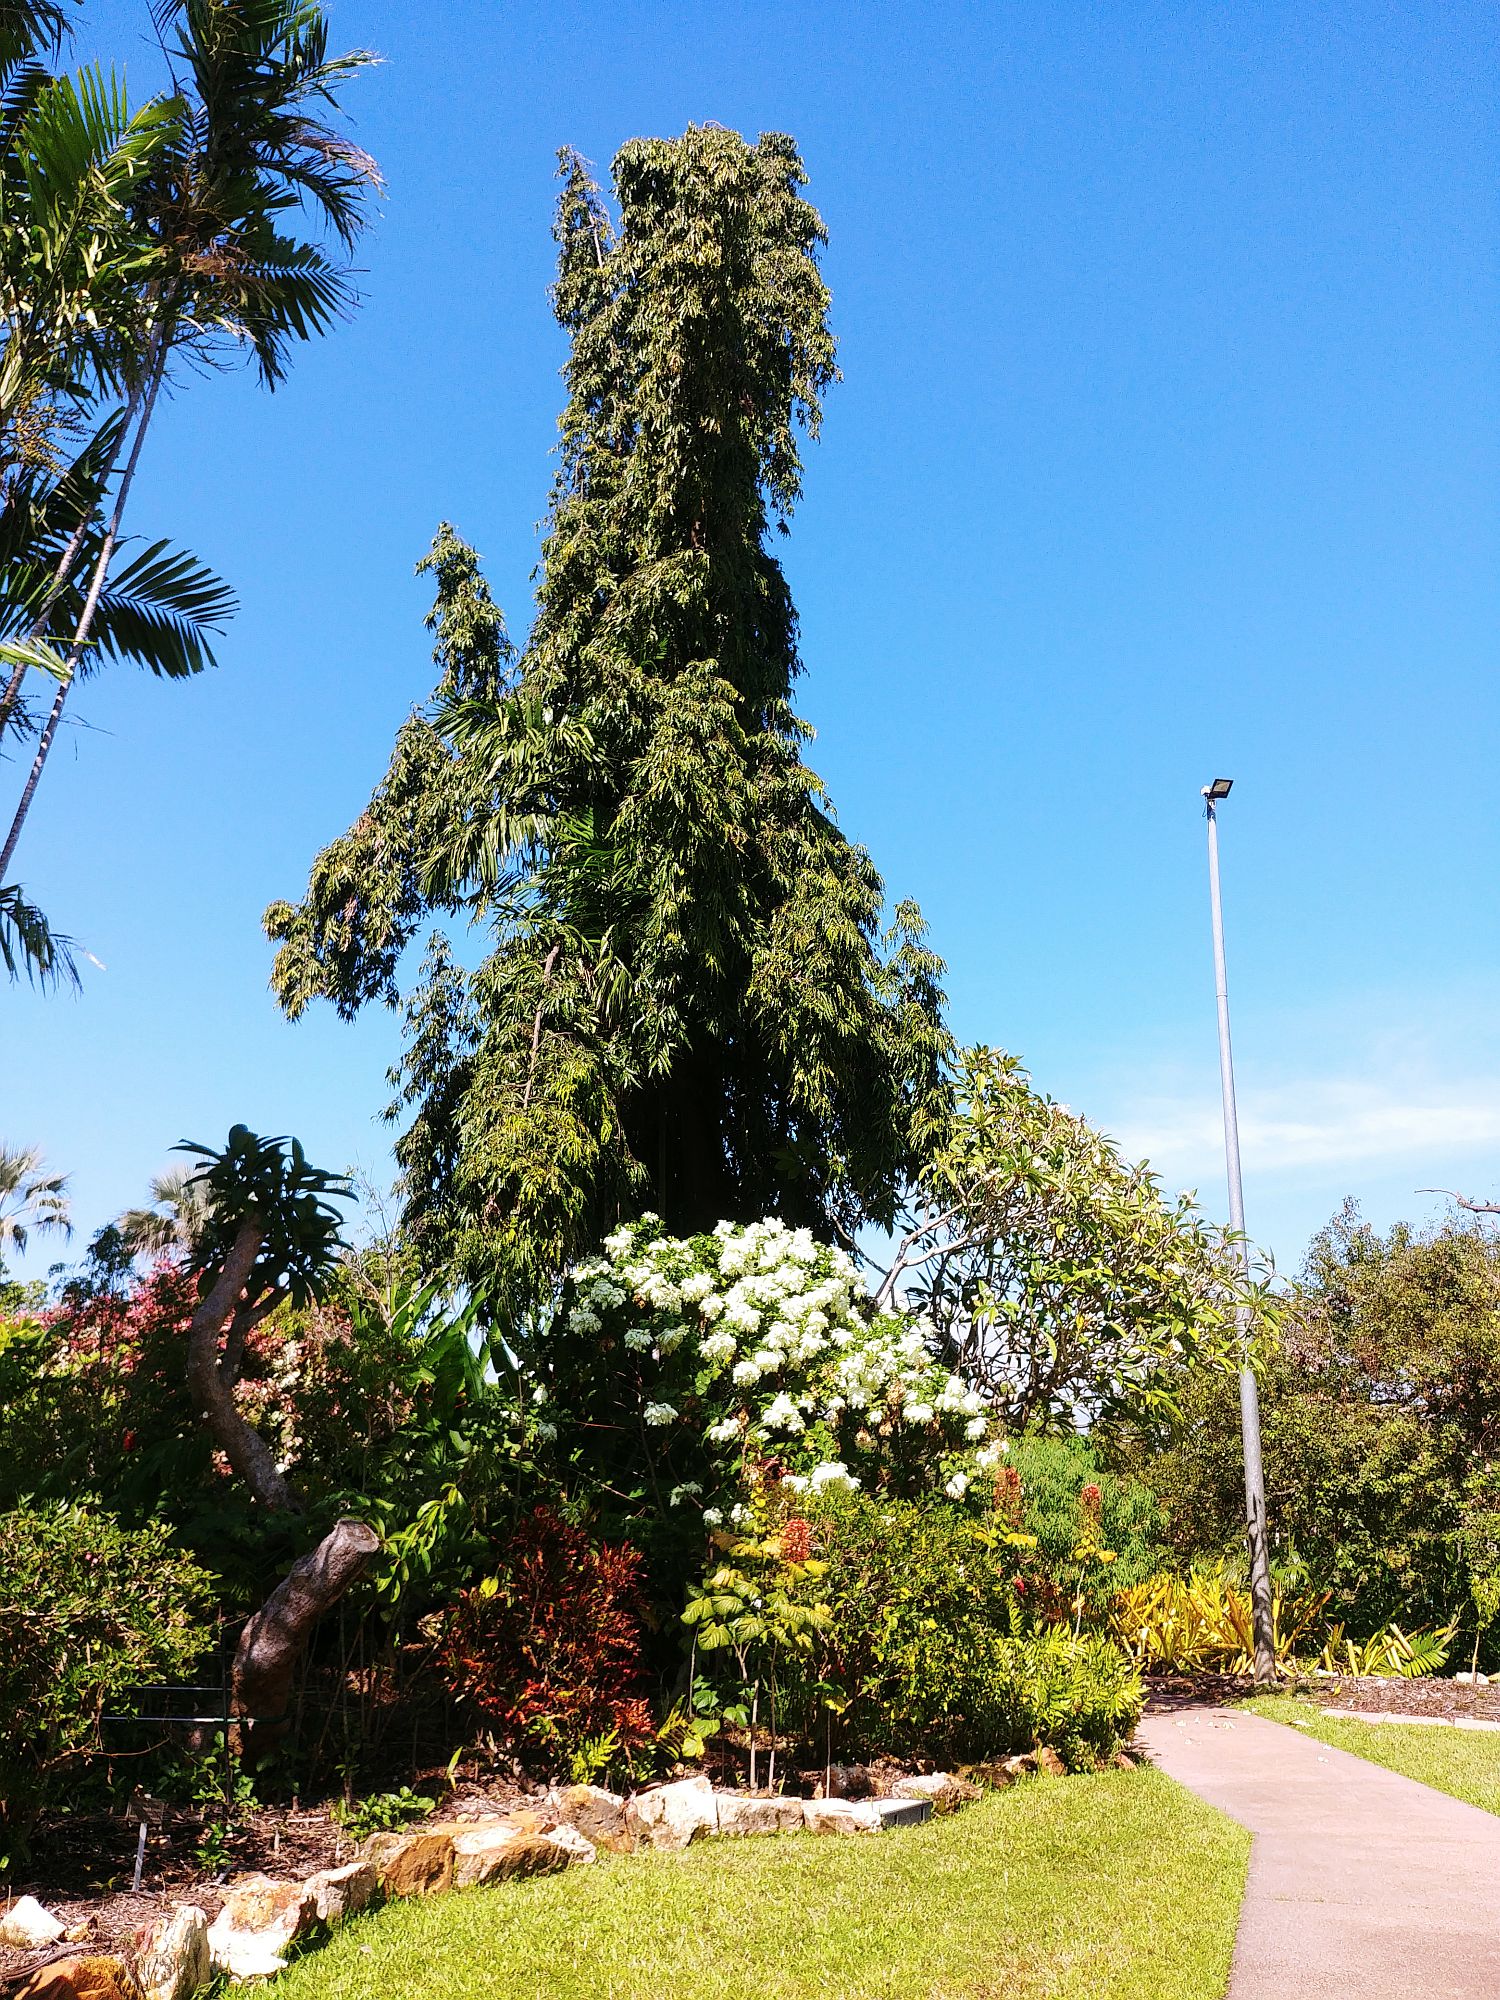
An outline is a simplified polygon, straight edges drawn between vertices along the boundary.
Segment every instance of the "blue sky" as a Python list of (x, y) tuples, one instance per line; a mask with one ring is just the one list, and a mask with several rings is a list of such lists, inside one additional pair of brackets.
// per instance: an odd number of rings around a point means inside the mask
[[(315, 1159), (388, 1175), (382, 1074), (397, 1045), (391, 1018), (279, 1020), (258, 918), (368, 796), (402, 714), (431, 684), (416, 561), (444, 516), (478, 544), (516, 635), (523, 634), (554, 443), (562, 344), (546, 305), (555, 148), (570, 142), (604, 167), (623, 139), (705, 120), (796, 135), (831, 236), (826, 261), (843, 368), (784, 557), (803, 619), (802, 705), (844, 826), (871, 847), (893, 894), (919, 898), (947, 961), (956, 1029), (1020, 1051), (1039, 1083), (1224, 1208), (1199, 785), (1221, 771), (1238, 781), (1221, 823), (1250, 1228), (1286, 1269), (1346, 1193), (1379, 1222), (1433, 1210), (1430, 1185), (1500, 1193), (1500, 830), (1496, 819), (1497, 403), (1496, 16), (1480, 4), (1339, 5), (561, 4), (339, 0), (333, 34), (387, 58), (353, 93), (360, 139), (385, 165), (390, 195), (363, 251), (365, 305), (270, 398), (243, 375), (182, 383), (139, 481), (135, 526), (183, 539), (236, 585), (243, 603), (214, 673), (185, 687), (118, 672), (88, 692), (47, 774), (15, 872), (100, 962), (77, 1001), (0, 992), (9, 1025), (0, 1132), (70, 1170), (83, 1229), (136, 1198), (179, 1136), (220, 1138), (231, 1120), (301, 1135)], [(138, 93), (156, 81), (144, 0), (90, 0), (78, 51), (123, 62)]]

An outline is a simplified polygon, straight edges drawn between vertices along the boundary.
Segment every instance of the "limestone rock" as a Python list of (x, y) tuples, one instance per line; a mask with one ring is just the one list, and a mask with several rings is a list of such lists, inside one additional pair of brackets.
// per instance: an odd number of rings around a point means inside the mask
[(519, 1815), (514, 1818), (478, 1821), (451, 1838), (452, 1885), (459, 1888), (559, 1870), (568, 1865), (569, 1853), (536, 1825), (534, 1815)]
[(1002, 1768), (1011, 1780), (1022, 1777), (1035, 1775), (1038, 1769), (1038, 1758), (1033, 1752), (1010, 1756), (1003, 1760)]
[(149, 1929), (135, 1959), (134, 1970), (147, 2000), (185, 2000), (209, 1983), (211, 1972), (208, 1917), (199, 1906), (179, 1903)]
[[(207, 1933), (211, 1965), (235, 1982), (275, 1976), (284, 1966), (284, 1952), (293, 1939), (313, 1929), (320, 1921), (318, 1877), (302, 1882), (272, 1878), (258, 1872), (236, 1878), (225, 1890), (223, 1906)], [(324, 1889), (325, 1905), (332, 1893)]]
[(633, 1838), (627, 1825), (625, 1800), (621, 1796), (591, 1785), (581, 1784), (555, 1790), (549, 1796), (549, 1802), (562, 1825), (573, 1827), (596, 1848), (602, 1847), (614, 1851), (628, 1851), (633, 1845)]
[(1038, 1773), (1045, 1776), (1062, 1777), (1067, 1776), (1067, 1767), (1058, 1752), (1050, 1746), (1043, 1745), (1035, 1752), (1035, 1763)]
[(112, 1955), (88, 1955), (57, 1960), (41, 1968), (20, 1990), (14, 2000), (142, 2000), (142, 1989), (122, 1959)]
[(226, 1976), (233, 1983), (273, 1978), (285, 1968), (284, 1949), (291, 1939), (274, 1931), (239, 1930), (216, 1922), (209, 1930), (208, 1938), (212, 1969)]
[(884, 1822), (878, 1811), (869, 1803), (838, 1799), (802, 1801), (803, 1823), (808, 1831), (820, 1834), (852, 1834), (883, 1832)]
[(309, 1877), (304, 1884), (304, 1920), (334, 1925), (364, 1909), (377, 1894), (379, 1886), (378, 1873), (373, 1863), (365, 1858), (338, 1867), (321, 1871)]
[(431, 1828), (417, 1833), (376, 1833), (366, 1842), (361, 1858), (373, 1864), (381, 1891), (392, 1898), (441, 1892), (453, 1886), (453, 1832)]
[(587, 1865), (597, 1862), (597, 1850), (594, 1844), (574, 1826), (562, 1824), (543, 1835), (544, 1840), (561, 1849), (566, 1858), (567, 1865)]
[(65, 1925), (31, 1896), (22, 1896), (9, 1907), (0, 1918), (0, 1944), (19, 1949), (40, 1949), (56, 1943), (64, 1934)]
[(674, 1851), (685, 1849), (698, 1834), (713, 1833), (717, 1827), (717, 1812), (711, 1782), (705, 1777), (696, 1777), (650, 1788), (632, 1795), (626, 1807), (627, 1826), (638, 1843)]
[(892, 1787), (892, 1797), (900, 1799), (924, 1799), (930, 1802), (933, 1812), (940, 1815), (953, 1812), (980, 1797), (979, 1786), (952, 1774), (939, 1772), (922, 1775), (914, 1775), (897, 1780)]
[(719, 1792), (714, 1795), (717, 1811), (717, 1831), (723, 1836), (748, 1836), (801, 1830), (803, 1823), (803, 1802), (799, 1799), (776, 1797), (761, 1797), (729, 1792)]
[(289, 1938), (302, 1926), (307, 1885), (295, 1880), (272, 1878), (258, 1871), (235, 1877), (224, 1890), (222, 1906), (214, 1925), (252, 1932), (276, 1931)]

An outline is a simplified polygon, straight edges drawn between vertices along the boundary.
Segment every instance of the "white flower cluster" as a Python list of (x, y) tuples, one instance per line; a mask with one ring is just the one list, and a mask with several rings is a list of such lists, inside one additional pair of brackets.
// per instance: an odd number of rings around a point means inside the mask
[[(981, 1396), (933, 1359), (930, 1326), (899, 1315), (876, 1315), (850, 1257), (773, 1218), (744, 1226), (722, 1222), (712, 1236), (683, 1241), (663, 1235), (655, 1217), (606, 1237), (603, 1257), (575, 1268), (565, 1319), (570, 1332), (587, 1336), (607, 1330), (622, 1344), (636, 1375), (642, 1423), (655, 1430), (688, 1421), (730, 1482), (754, 1456), (776, 1459), (796, 1492), (860, 1485), (848, 1455), (901, 1451), (929, 1462), (933, 1481), (956, 1500), (997, 1463), (1004, 1447), (991, 1439)], [(698, 1494), (694, 1482), (672, 1487), (672, 1505)], [(702, 1511), (711, 1526), (724, 1516), (712, 1505)]]

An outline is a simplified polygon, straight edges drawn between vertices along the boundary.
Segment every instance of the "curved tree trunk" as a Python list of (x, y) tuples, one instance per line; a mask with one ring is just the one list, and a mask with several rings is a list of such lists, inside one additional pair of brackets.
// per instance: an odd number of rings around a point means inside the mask
[(189, 1388), (203, 1411), (210, 1430), (236, 1473), (244, 1479), (257, 1503), (272, 1511), (298, 1513), (298, 1504), (268, 1445), (240, 1413), (234, 1398), (232, 1378), (220, 1361), (220, 1342), (228, 1325), (232, 1344), (238, 1323), (240, 1340), (255, 1316), (254, 1302), (244, 1300), (246, 1286), (263, 1241), (260, 1230), (249, 1223), (236, 1236), (218, 1279), (200, 1302), (190, 1322), (186, 1373)]
[(348, 1519), (339, 1521), (312, 1552), (301, 1558), (243, 1629), (232, 1670), (234, 1707), (243, 1718), (243, 1748), (251, 1759), (285, 1735), (296, 1666), (308, 1644), (314, 1626), (362, 1574), (381, 1543), (377, 1534), (367, 1523)]
[[(310, 1553), (302, 1557), (243, 1628), (232, 1671), (235, 1711), (243, 1717), (242, 1746), (251, 1760), (285, 1735), (293, 1676), (316, 1623), (361, 1575), (381, 1543), (376, 1531), (363, 1521), (341, 1520)], [(284, 1296), (273, 1288), (254, 1298), (247, 1289), (264, 1238), (254, 1223), (238, 1231), (219, 1275), (192, 1315), (188, 1333), (187, 1381), (215, 1439), (258, 1503), (272, 1512), (299, 1513), (299, 1504), (267, 1443), (239, 1412), (234, 1395), (245, 1336)]]
[(0, 852), (0, 880), (9, 866), (60, 722), (62, 710), (88, 643), (119, 536), (119, 530), (164, 373), (167, 349), (160, 344), (150, 362), (136, 433), (120, 477), (113, 508), (66, 659), (65, 668), (7, 836)]

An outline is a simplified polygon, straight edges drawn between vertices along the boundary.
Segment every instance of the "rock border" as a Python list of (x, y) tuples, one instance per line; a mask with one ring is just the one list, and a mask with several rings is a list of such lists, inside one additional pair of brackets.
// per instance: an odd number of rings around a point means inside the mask
[[(681, 1851), (701, 1837), (741, 1838), (797, 1831), (848, 1837), (878, 1835), (957, 1810), (980, 1796), (981, 1787), (964, 1776), (936, 1773), (899, 1779), (888, 1797), (804, 1799), (716, 1791), (704, 1775), (651, 1786), (625, 1797), (588, 1784), (556, 1788), (537, 1806), (496, 1815), (428, 1821), (405, 1832), (375, 1833), (354, 1860), (298, 1881), (248, 1873), (229, 1882), (214, 1921), (195, 1903), (174, 1903), (127, 1954), (79, 1954), (45, 1963), (19, 1988), (14, 2000), (189, 2000), (221, 1976), (234, 1985), (272, 1979), (285, 1968), (290, 1947), (317, 1948), (343, 1920), (382, 1902), (593, 1865), (602, 1852)], [(1002, 1784), (1048, 1766), (1036, 1752), (983, 1768), (988, 1782)]]

